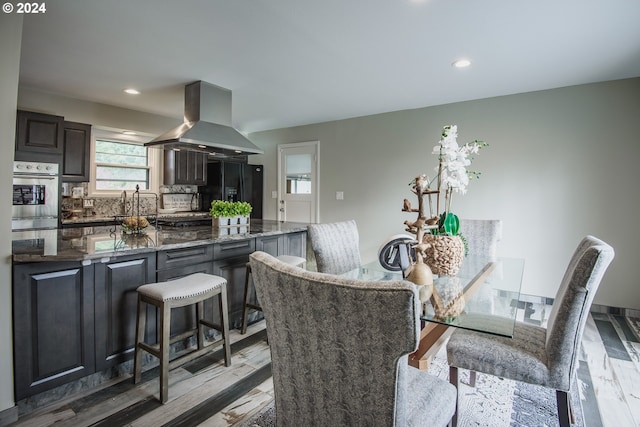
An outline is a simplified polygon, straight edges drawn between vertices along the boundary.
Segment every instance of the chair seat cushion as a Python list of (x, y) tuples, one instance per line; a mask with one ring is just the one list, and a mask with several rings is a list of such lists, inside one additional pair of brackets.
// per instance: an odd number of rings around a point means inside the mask
[(515, 323), (513, 338), (504, 337), (458, 329), (451, 336), (447, 345), (447, 358), (450, 366), (476, 371), (514, 380), (548, 387), (557, 388), (552, 382), (545, 348), (546, 334), (546, 329), (533, 325), (517, 322)]
[(223, 277), (202, 273), (195, 273), (184, 277), (169, 281), (143, 285), (137, 288), (138, 293), (142, 294), (148, 297), (161, 301), (176, 300), (194, 297), (200, 295), (207, 293), (224, 285), (227, 281)]
[(423, 372), (413, 367), (408, 367), (407, 406), (406, 410), (407, 420), (407, 426), (444, 426), (448, 424), (454, 413), (457, 395), (456, 389), (453, 385), (434, 376)]

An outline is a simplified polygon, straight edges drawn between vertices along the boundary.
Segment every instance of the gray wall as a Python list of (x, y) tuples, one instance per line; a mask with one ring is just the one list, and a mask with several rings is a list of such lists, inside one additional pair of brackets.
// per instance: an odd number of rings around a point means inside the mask
[[(9, 15), (3, 13), (0, 17), (0, 70), (0, 125), (0, 182), (6, 183), (0, 187), (0, 200), (10, 201), (14, 151), (16, 111), (22, 28), (23, 19), (20, 15)], [(11, 292), (11, 244), (10, 239), (2, 238), (0, 242), (0, 382), (0, 426), (9, 421), (18, 414), (14, 405), (13, 386), (13, 365)], [(5, 208), (0, 209), (0, 236), (8, 236), (11, 232), (11, 210), (6, 203), (2, 203)]]
[[(482, 219), (499, 218), (504, 221), (504, 237), (499, 247), (500, 255), (526, 258), (523, 292), (535, 295), (554, 296), (571, 254), (581, 238), (590, 233), (614, 245), (616, 256), (595, 299), (597, 304), (640, 309), (640, 288), (637, 277), (639, 229), (636, 220), (640, 205), (637, 174), (640, 158), (640, 78), (478, 100), (250, 134), (250, 139), (266, 151), (253, 162), (265, 164), (265, 217), (276, 219), (276, 200), (268, 197), (277, 187), (276, 144), (320, 140), (320, 221), (328, 222), (354, 218), (359, 225), (363, 262), (374, 260), (380, 243), (389, 235), (404, 232), (403, 221), (414, 217), (401, 211), (403, 198), (415, 199), (406, 186), (412, 178), (421, 173), (433, 175), (437, 160), (431, 152), (445, 124), (458, 124), (460, 143), (481, 139), (491, 144), (476, 157), (471, 169), (482, 172), (481, 178), (470, 183), (468, 194), (454, 197), (453, 209), (460, 217)], [(345, 200), (335, 200), (335, 191), (344, 191)]]

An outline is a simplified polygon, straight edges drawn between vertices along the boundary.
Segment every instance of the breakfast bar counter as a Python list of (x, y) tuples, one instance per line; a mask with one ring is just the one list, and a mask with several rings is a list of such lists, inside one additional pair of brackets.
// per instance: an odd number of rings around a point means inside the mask
[[(136, 289), (143, 284), (168, 281), (196, 273), (205, 273), (223, 277), (227, 282), (228, 318), (231, 329), (241, 327), (246, 267), (250, 253), (259, 250), (275, 255), (290, 255), (306, 257), (306, 224), (251, 219), (249, 228), (223, 228), (219, 231), (209, 226), (175, 227), (147, 227), (144, 234), (125, 234), (119, 226), (84, 227), (12, 233), (13, 275), (12, 294), (15, 362), (14, 371), (16, 400), (20, 400), (65, 385), (71, 386), (89, 375), (110, 376), (116, 367), (132, 359), (134, 344), (137, 294)], [(179, 308), (172, 314), (171, 335), (179, 335), (194, 328), (194, 311), (187, 308)], [(149, 313), (147, 337), (156, 337), (157, 329), (154, 313)], [(205, 304), (205, 308), (215, 320), (219, 315), (219, 309), (212, 304)], [(261, 313), (251, 313), (250, 322), (261, 319)]]
[(12, 237), (13, 244), (12, 255), (14, 263), (53, 261), (80, 261), (158, 251), (250, 239), (253, 238), (306, 232), (307, 224), (269, 220), (251, 220), (249, 228), (215, 230), (210, 226), (176, 227), (148, 227), (143, 234), (125, 234), (119, 226), (78, 227), (53, 230), (44, 230), (13, 232)]

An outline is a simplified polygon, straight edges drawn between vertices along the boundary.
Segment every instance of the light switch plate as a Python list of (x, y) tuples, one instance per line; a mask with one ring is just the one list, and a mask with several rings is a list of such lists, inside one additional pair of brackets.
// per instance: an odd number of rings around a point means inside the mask
[(337, 191), (336, 194), (336, 200), (344, 200), (344, 192), (342, 191)]
[(274, 189), (271, 193), (272, 200), (273, 199), (277, 199), (278, 195), (277, 191), (275, 190)]

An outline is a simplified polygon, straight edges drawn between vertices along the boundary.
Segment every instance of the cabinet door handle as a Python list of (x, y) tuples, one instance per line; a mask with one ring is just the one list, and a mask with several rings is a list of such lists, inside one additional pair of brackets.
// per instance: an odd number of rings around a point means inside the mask
[(231, 243), (225, 244), (221, 244), (221, 250), (237, 249), (238, 248), (249, 247), (249, 243), (248, 241), (245, 241), (241, 242)]

